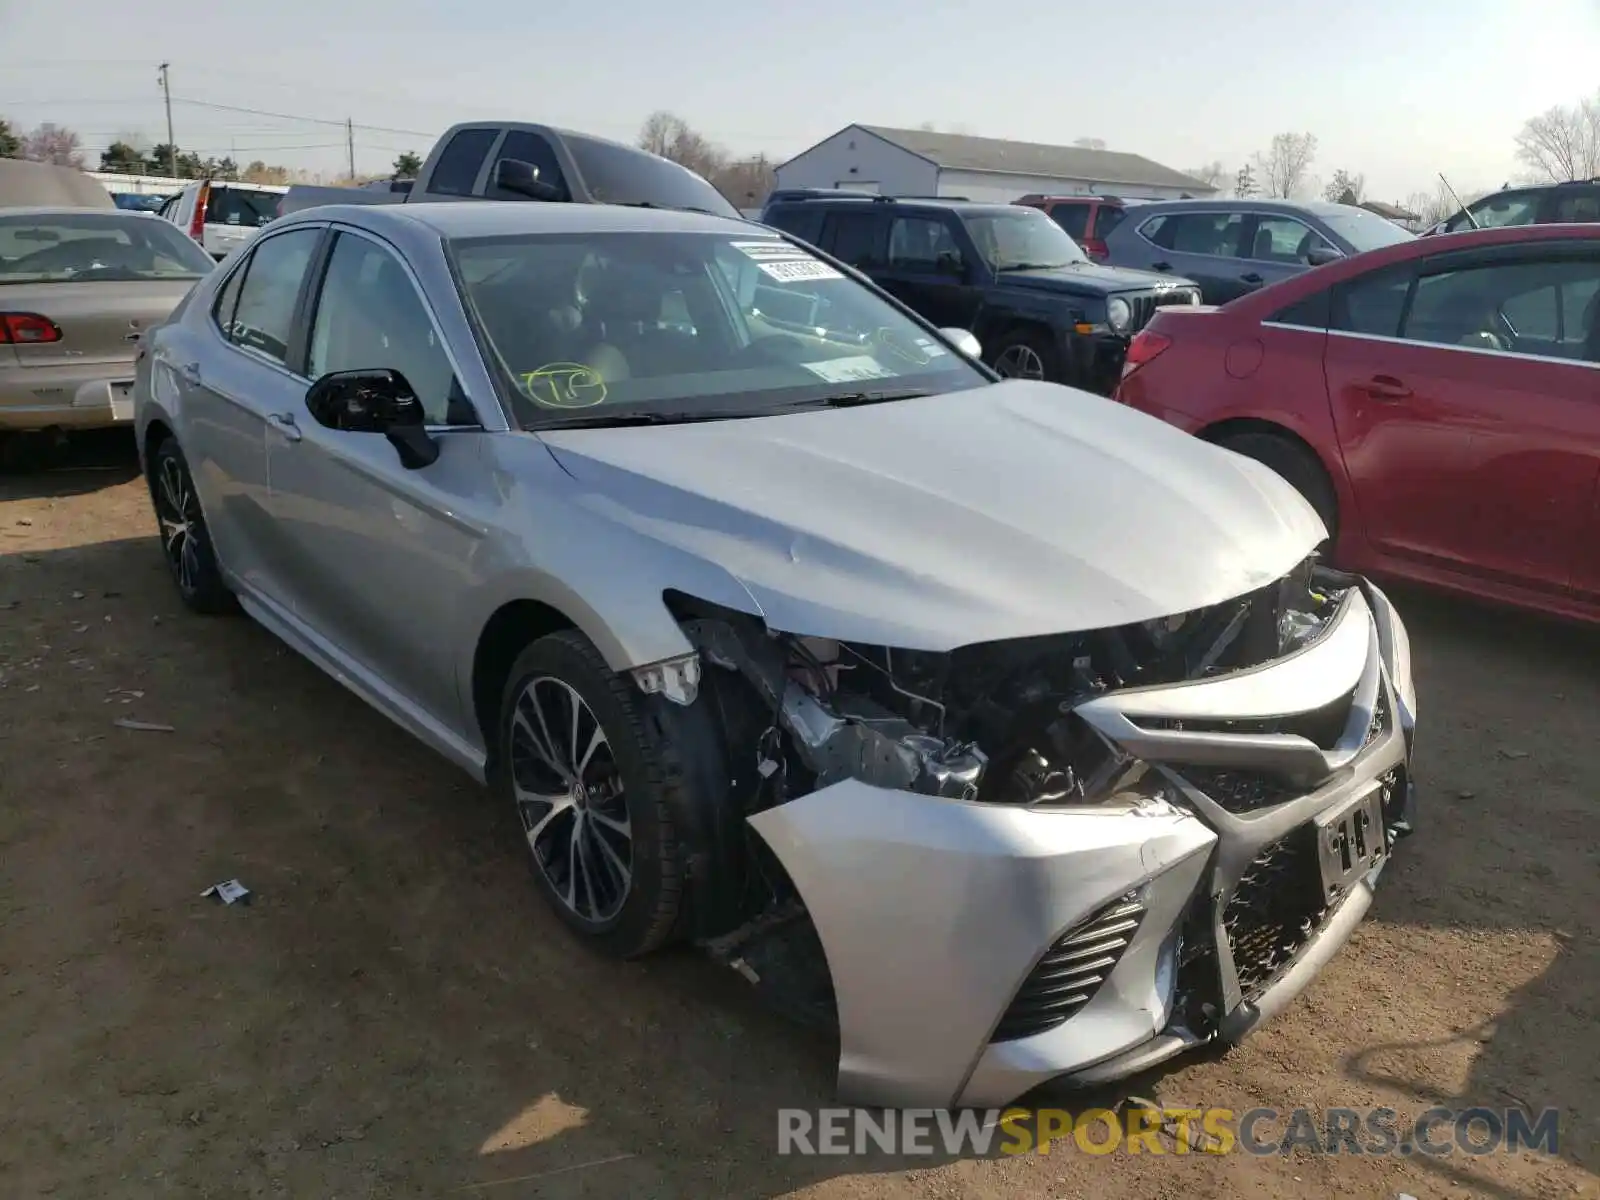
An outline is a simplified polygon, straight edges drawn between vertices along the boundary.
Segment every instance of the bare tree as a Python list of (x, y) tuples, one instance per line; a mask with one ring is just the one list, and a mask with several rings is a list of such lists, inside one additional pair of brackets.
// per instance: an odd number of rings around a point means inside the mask
[(265, 184), (283, 184), (289, 182), (290, 170), (281, 166), (271, 166), (260, 160), (252, 160), (241, 172), (240, 179), (245, 182)]
[(1323, 198), (1331, 203), (1358, 205), (1366, 199), (1366, 182), (1364, 174), (1352, 173), (1341, 168), (1334, 171), (1332, 178), (1323, 190)]
[(693, 129), (680, 117), (668, 111), (660, 110), (648, 116), (641, 129), (637, 143), (641, 148), (682, 165), (709, 179), (725, 165), (728, 159), (726, 152)]
[(1248, 199), (1258, 194), (1258, 187), (1254, 169), (1251, 164), (1247, 162), (1241, 167), (1236, 176), (1234, 187), (1234, 195), (1241, 199)]
[(1265, 197), (1291, 199), (1304, 187), (1310, 167), (1315, 158), (1317, 139), (1312, 133), (1285, 132), (1274, 136), (1269, 150), (1264, 154), (1257, 153), (1254, 160), (1259, 171), (1259, 182)]
[(68, 128), (45, 122), (23, 137), (21, 155), (24, 159), (84, 169), (85, 163), (78, 134)]
[(1517, 158), (1541, 178), (1556, 182), (1589, 179), (1600, 176), (1600, 92), (1569, 107), (1557, 106), (1538, 116), (1529, 119), (1515, 139)]
[(1469, 206), (1486, 194), (1483, 190), (1470, 190), (1460, 193), (1458, 205), (1457, 198), (1441, 181), (1431, 192), (1413, 192), (1406, 198), (1405, 207), (1417, 216), (1422, 227), (1426, 228), (1451, 217), (1461, 211), (1463, 205)]
[(1182, 173), (1214, 189), (1220, 189), (1228, 174), (1220, 160), (1215, 161), (1195, 167), (1185, 168)]
[(1094, 137), (1083, 137), (1075, 140), (1072, 144), (1074, 147), (1092, 150), (1106, 150), (1106, 142), (1102, 139)]

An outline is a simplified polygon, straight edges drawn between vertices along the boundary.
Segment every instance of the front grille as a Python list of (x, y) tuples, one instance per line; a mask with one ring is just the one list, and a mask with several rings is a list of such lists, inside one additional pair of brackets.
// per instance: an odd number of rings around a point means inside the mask
[(1151, 320), (1158, 308), (1173, 305), (1187, 305), (1190, 301), (1190, 291), (1186, 289), (1172, 289), (1166, 291), (1124, 296), (1131, 309), (1131, 332), (1138, 332)]
[(1260, 997), (1295, 958), (1319, 928), (1327, 911), (1321, 891), (1321, 875), (1313, 825), (1304, 825), (1267, 847), (1250, 865), (1223, 911), (1223, 926), (1244, 1000), (1252, 1001)]
[(1183, 768), (1182, 775), (1187, 782), (1227, 811), (1236, 815), (1243, 815), (1281, 804), (1305, 794), (1304, 789), (1294, 788), (1260, 772), (1219, 769)]
[(1146, 911), (1141, 900), (1131, 892), (1071, 928), (1051, 946), (1026, 978), (999, 1023), (990, 1041), (1003, 1042), (1036, 1035), (1061, 1025), (1090, 1001), (1126, 951)]
[(1209, 719), (1133, 718), (1139, 726), (1158, 731), (1180, 731), (1250, 735), (1295, 735), (1305, 738), (1324, 750), (1334, 750), (1343, 735), (1353, 701), (1353, 692), (1341, 697), (1320, 708), (1308, 712), (1269, 719)]

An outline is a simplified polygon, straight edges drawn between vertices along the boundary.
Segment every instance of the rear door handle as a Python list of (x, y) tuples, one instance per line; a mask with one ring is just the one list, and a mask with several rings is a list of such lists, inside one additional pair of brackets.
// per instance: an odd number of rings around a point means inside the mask
[(1376, 375), (1361, 385), (1361, 389), (1374, 399), (1379, 401), (1392, 402), (1400, 401), (1411, 397), (1412, 391), (1397, 378), (1386, 375)]
[(179, 365), (179, 375), (189, 384), (199, 386), (202, 382), (202, 376), (199, 364), (195, 361)]
[(1264, 282), (1263, 277), (1258, 273), (1251, 272), (1245, 273), (1240, 276), (1241, 281), (1252, 284), (1260, 284)]
[(274, 413), (267, 416), (267, 421), (286, 441), (295, 442), (302, 440), (303, 435), (296, 422), (294, 414), (290, 413)]

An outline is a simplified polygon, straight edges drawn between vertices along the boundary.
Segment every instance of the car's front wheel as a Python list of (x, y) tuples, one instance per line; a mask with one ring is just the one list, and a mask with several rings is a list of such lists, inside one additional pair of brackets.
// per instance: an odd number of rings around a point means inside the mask
[(991, 351), (990, 364), (1003, 377), (1043, 381), (1060, 381), (1060, 370), (1057, 352), (1048, 335), (1043, 332), (1023, 329), (1002, 335)]
[(627, 679), (612, 671), (590, 641), (577, 631), (566, 631), (534, 640), (516, 659), (504, 690), (500, 712), (496, 786), (512, 801), (537, 884), (565, 923), (611, 955), (627, 958), (646, 953), (669, 940), (677, 928), (684, 887), (684, 868), (672, 812), (682, 801), (682, 778), (671, 747), (643, 710), (643, 698)]
[(220, 614), (234, 611), (236, 601), (223, 580), (192, 476), (177, 441), (169, 436), (154, 449), (150, 462), (150, 487), (161, 538), (163, 555), (183, 603), (193, 611), (205, 614)]

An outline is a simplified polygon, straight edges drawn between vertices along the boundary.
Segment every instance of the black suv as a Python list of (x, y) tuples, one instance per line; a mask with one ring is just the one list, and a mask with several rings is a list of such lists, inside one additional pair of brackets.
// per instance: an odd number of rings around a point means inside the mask
[(1129, 341), (1162, 305), (1200, 303), (1200, 289), (1189, 280), (1148, 272), (1095, 265), (1063, 230), (1040, 210), (1015, 205), (835, 192), (775, 191), (760, 220), (810, 243), (860, 272), (937, 327), (970, 329), (981, 343), (985, 360), (1003, 375), (1049, 380), (1109, 395), (1117, 383)]
[(1600, 178), (1511, 188), (1485, 196), (1426, 231), (1423, 236), (1481, 228), (1557, 223), (1600, 223)]

